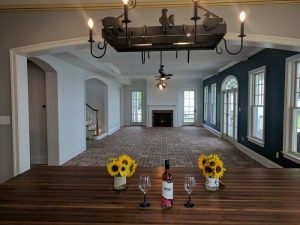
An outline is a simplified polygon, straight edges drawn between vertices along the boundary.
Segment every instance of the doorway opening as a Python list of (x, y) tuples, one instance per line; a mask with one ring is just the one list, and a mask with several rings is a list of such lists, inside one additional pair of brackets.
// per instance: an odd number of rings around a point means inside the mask
[(99, 79), (94, 78), (90, 78), (85, 81), (85, 110), (86, 132), (86, 140), (98, 140), (102, 138), (107, 135), (108, 125), (107, 126), (108, 117), (107, 113), (108, 109), (108, 103), (107, 99), (108, 93), (107, 85)]
[(237, 140), (238, 126), (238, 82), (235, 76), (229, 76), (224, 79), (222, 86), (222, 129), (221, 127), (222, 136), (226, 139), (232, 142), (236, 142)]
[(183, 91), (183, 125), (195, 125), (196, 121), (196, 110), (195, 103), (196, 94), (194, 89), (186, 89), (184, 90)]

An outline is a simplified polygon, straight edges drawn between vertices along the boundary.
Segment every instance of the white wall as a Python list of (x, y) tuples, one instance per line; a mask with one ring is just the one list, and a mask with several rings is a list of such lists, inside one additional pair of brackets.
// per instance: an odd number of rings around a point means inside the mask
[(157, 82), (152, 79), (138, 79), (132, 80), (132, 85), (125, 85), (123, 89), (124, 101), (124, 125), (130, 125), (130, 90), (142, 90), (144, 93), (144, 118), (143, 125), (149, 125), (148, 121), (150, 116), (148, 111), (149, 107), (156, 106), (160, 106), (165, 108), (172, 107), (176, 107), (176, 114), (173, 119), (174, 119), (174, 126), (182, 126), (182, 113), (183, 115), (181, 92), (186, 88), (191, 88), (195, 89), (196, 93), (196, 107), (197, 121), (196, 125), (199, 125), (203, 122), (201, 121), (202, 115), (202, 89), (203, 84), (201, 79), (182, 79), (174, 77), (167, 81), (167, 88), (161, 91), (155, 86)]
[(143, 93), (143, 112), (143, 125), (146, 126), (147, 120), (147, 114), (146, 116), (147, 110), (146, 106), (147, 104), (147, 89), (146, 85), (147, 85), (146, 79), (135, 79), (133, 80), (132, 80), (130, 85), (124, 85), (123, 90), (123, 111), (124, 125), (127, 126), (131, 125), (131, 91), (142, 91)]
[(85, 96), (84, 79), (85, 75), (84, 71), (80, 70), (76, 67), (62, 61), (52, 56), (42, 56), (38, 57), (45, 61), (53, 67), (57, 72), (58, 94), (58, 102), (59, 146), (59, 164), (61, 165), (86, 149), (86, 144), (85, 137), (86, 139), (85, 126), (85, 106), (84, 108)]
[(45, 55), (39, 57), (53, 67), (57, 72), (58, 94), (59, 128), (59, 161), (61, 165), (86, 149), (86, 138), (85, 115), (85, 80), (91, 78), (99, 79), (107, 85), (108, 93), (107, 100), (108, 98), (108, 109), (107, 116), (105, 116), (105, 120), (107, 120), (108, 134), (111, 134), (120, 128), (120, 84), (116, 81), (107, 79), (95, 74), (90, 73), (78, 67), (61, 60), (53, 56)]
[(86, 91), (86, 103), (93, 107), (94, 108), (99, 110), (98, 114), (99, 118), (99, 129), (100, 127), (102, 132), (106, 132), (107, 126), (105, 118), (105, 109), (107, 106), (106, 102), (107, 94), (107, 88), (105, 84), (99, 80), (94, 78), (86, 80), (86, 87), (85, 85)]

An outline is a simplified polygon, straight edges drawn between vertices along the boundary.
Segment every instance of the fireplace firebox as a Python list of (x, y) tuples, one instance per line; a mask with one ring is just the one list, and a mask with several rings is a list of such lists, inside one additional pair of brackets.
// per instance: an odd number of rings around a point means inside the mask
[(155, 127), (173, 127), (173, 110), (153, 110), (152, 113), (152, 126)]

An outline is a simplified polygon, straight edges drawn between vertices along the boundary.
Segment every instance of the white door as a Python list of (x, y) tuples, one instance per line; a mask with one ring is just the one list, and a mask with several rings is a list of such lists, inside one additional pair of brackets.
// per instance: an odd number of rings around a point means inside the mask
[(237, 89), (230, 89), (232, 90), (227, 90), (223, 91), (223, 96), (222, 94), (223, 100), (223, 127), (222, 131), (223, 137), (233, 142), (237, 141), (237, 132), (238, 122), (237, 118), (238, 106), (238, 94)]
[(195, 97), (195, 90), (191, 89), (189, 89), (183, 91), (183, 125), (195, 125), (196, 121), (196, 116)]

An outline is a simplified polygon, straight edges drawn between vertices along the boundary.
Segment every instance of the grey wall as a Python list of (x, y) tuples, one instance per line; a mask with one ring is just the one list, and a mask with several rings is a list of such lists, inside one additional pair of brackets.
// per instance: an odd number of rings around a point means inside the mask
[(142, 91), (143, 93), (143, 123), (142, 125), (146, 126), (147, 114), (147, 107), (146, 109), (147, 103), (147, 97), (146, 80), (144, 79), (134, 79), (133, 81), (132, 79), (131, 85), (124, 85), (123, 90), (123, 112), (124, 126), (128, 126), (131, 125), (131, 91)]
[(94, 108), (99, 110), (98, 114), (99, 118), (99, 126), (103, 132), (107, 131), (107, 124), (105, 118), (108, 118), (106, 117), (105, 116), (105, 107), (107, 107), (107, 88), (105, 84), (99, 80), (94, 78), (86, 80), (86, 87), (85, 85), (86, 91), (86, 103), (93, 107)]
[[(8, 49), (33, 44), (85, 36), (88, 38), (87, 18), (91, 16), (96, 21), (107, 16), (116, 16), (120, 14), (122, 10), (107, 10), (99, 11), (91, 10), (86, 12), (85, 11), (31, 12), (0, 12), (0, 28), (1, 32), (0, 51), (0, 66), (1, 70), (0, 81), (0, 116), (11, 116), (10, 72), (9, 55)], [(251, 34), (268, 35), (272, 35), (280, 37), (287, 37), (300, 38), (300, 29), (295, 29), (298, 25), (298, 20), (300, 8), (300, 4), (288, 5), (281, 5), (269, 5), (259, 6), (251, 5), (242, 7), (248, 14), (246, 26), (246, 33)], [(13, 174), (12, 163), (12, 145), (11, 126), (0, 125), (0, 182), (10, 178)], [(209, 9), (225, 19), (228, 25), (228, 31), (238, 33), (239, 27), (239, 23), (237, 19), (237, 15), (241, 7), (230, 7), (209, 7)], [(142, 9), (144, 10), (135, 10), (135, 13), (130, 13), (130, 18), (134, 21), (129, 25), (157, 25), (157, 21), (160, 16), (160, 10)], [(190, 8), (181, 9), (177, 8), (169, 11), (176, 15), (176, 21), (180, 21), (181, 24), (190, 24), (190, 16), (186, 14), (192, 12)]]

